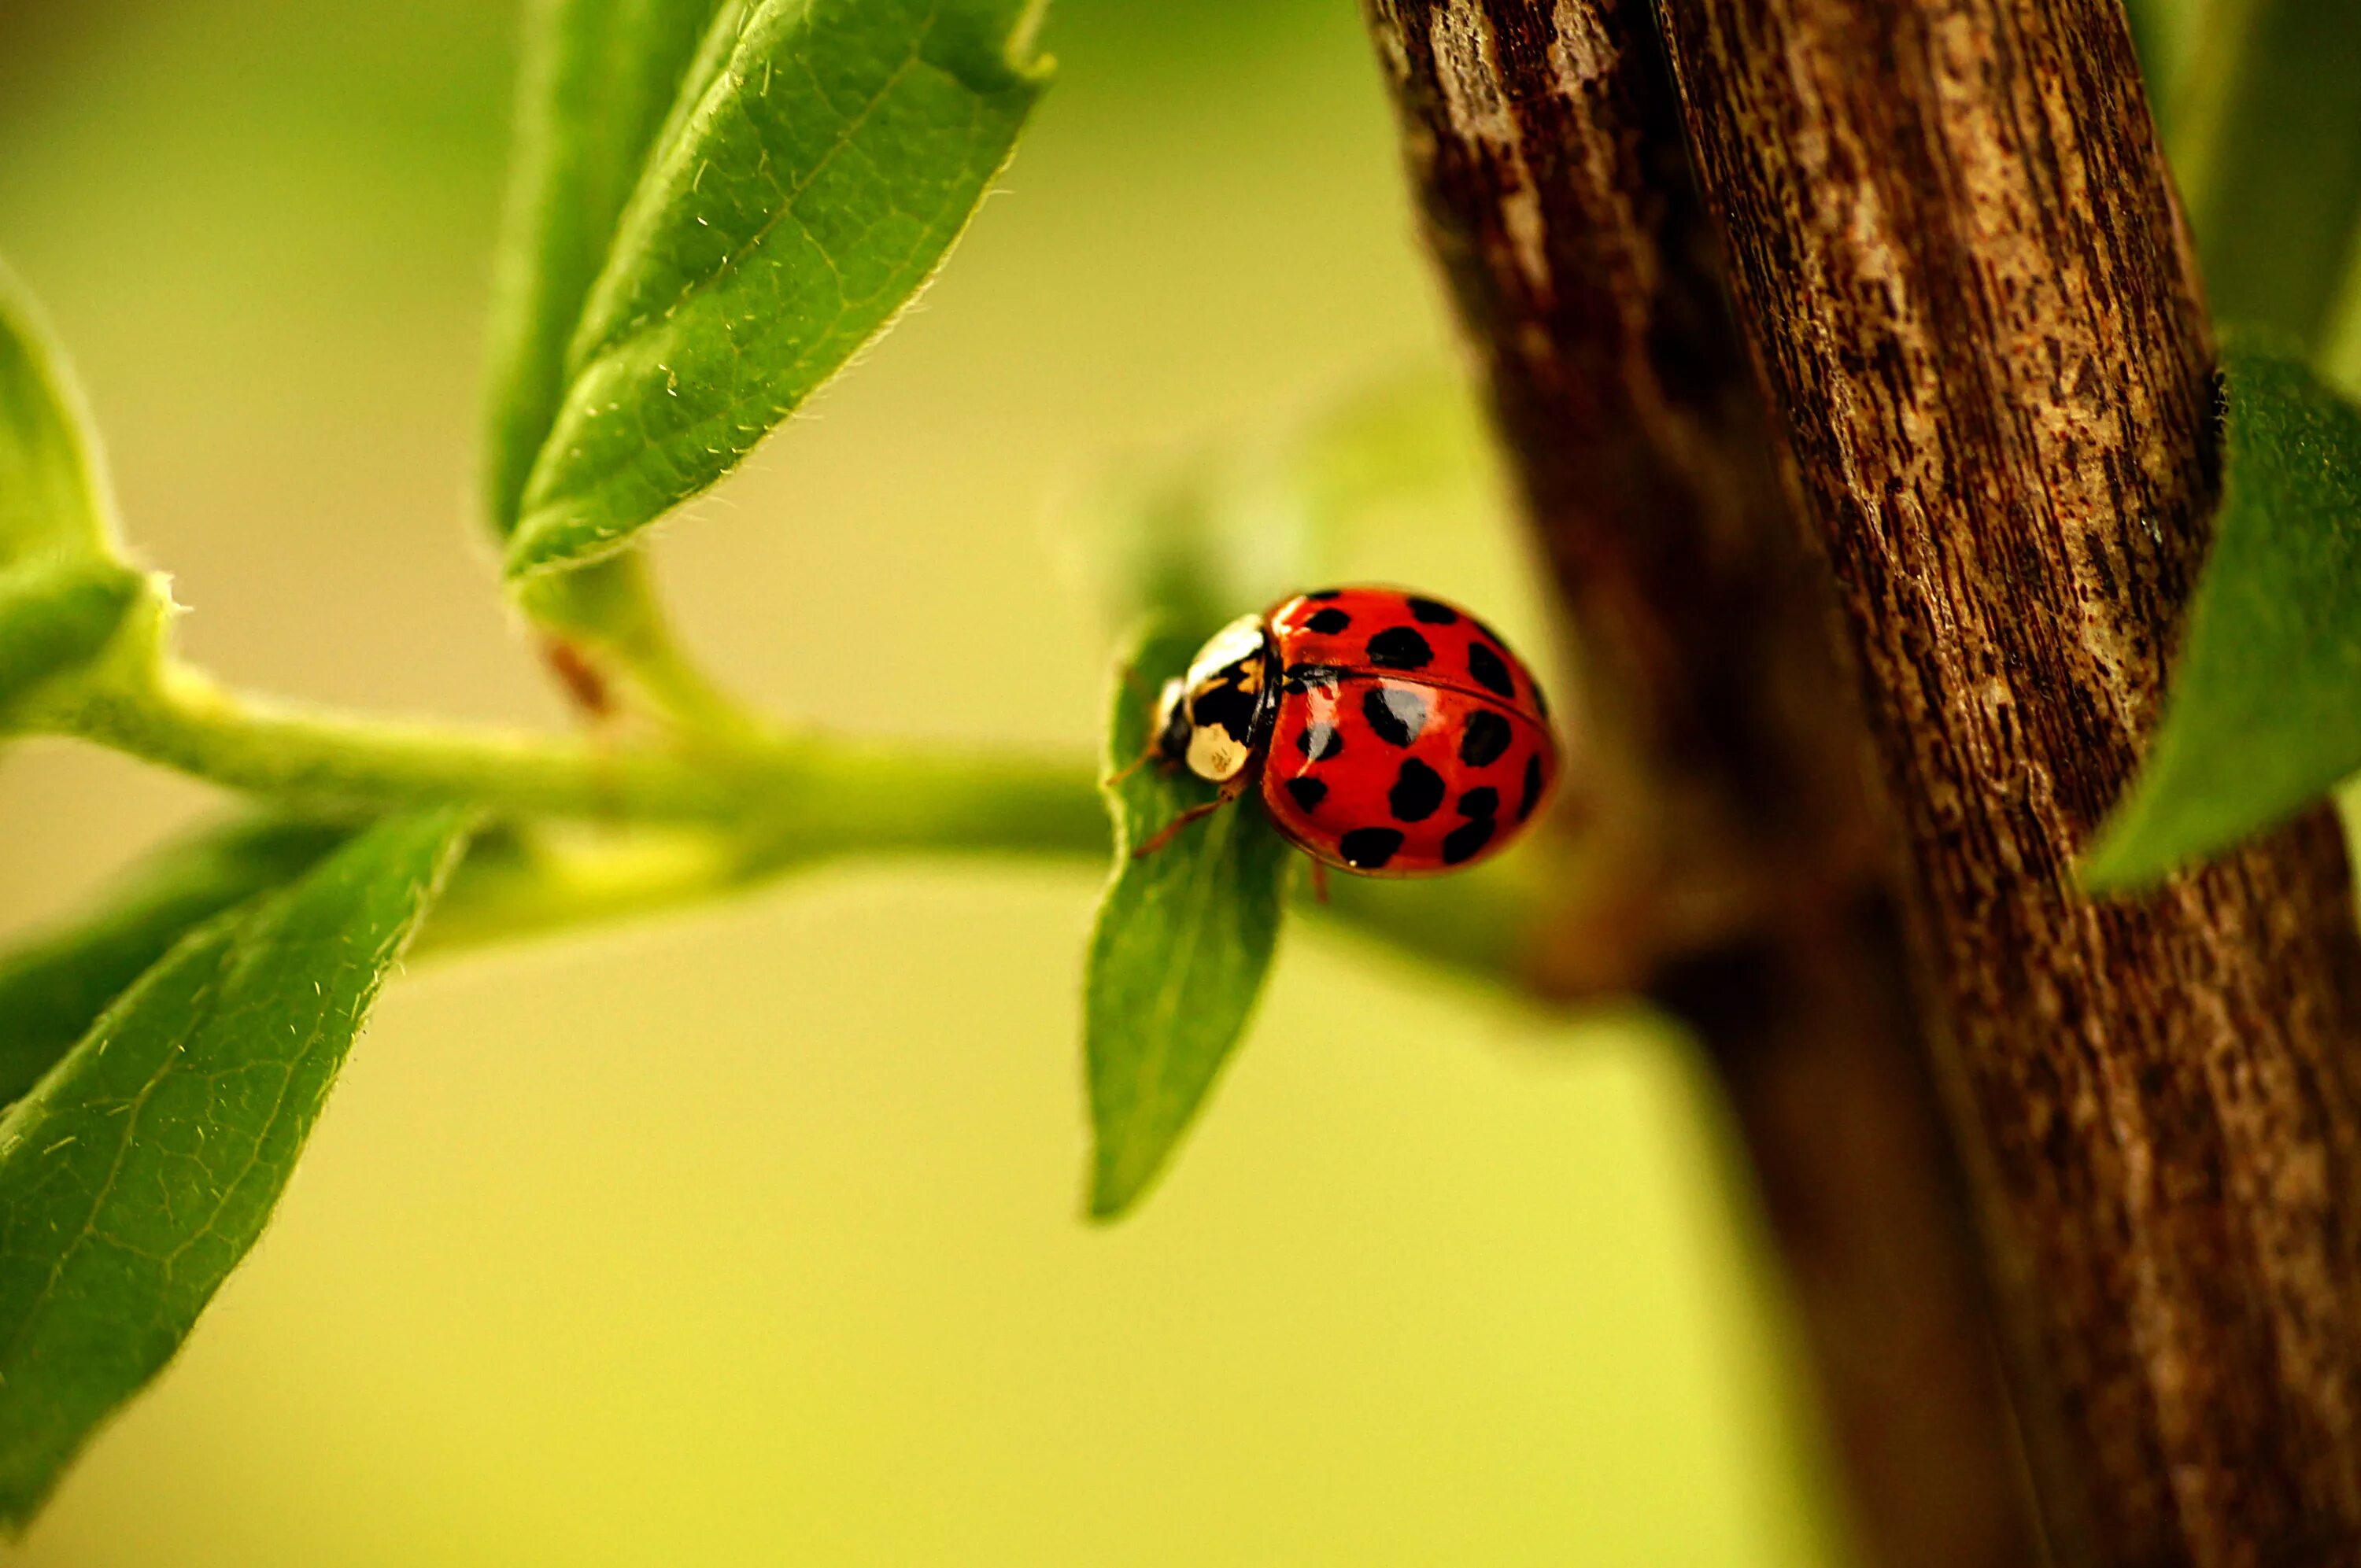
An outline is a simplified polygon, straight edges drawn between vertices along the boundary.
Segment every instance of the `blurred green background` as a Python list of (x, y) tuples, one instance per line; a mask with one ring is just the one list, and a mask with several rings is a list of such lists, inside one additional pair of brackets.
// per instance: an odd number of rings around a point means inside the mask
[[(848, 868), (696, 916), (425, 969), (385, 999), (270, 1233), (157, 1389), (101, 1436), (23, 1552), (36, 1564), (1825, 1563), (1841, 1556), (1779, 1314), (1709, 1100), (1680, 1044), (1633, 1021), (1569, 1025), (1313, 928), (1295, 931), (1257, 1027), (1173, 1177), (1133, 1223), (1095, 1233), (1076, 1219), (1084, 1137), (1076, 1059), (1078, 960), (1096, 878), (1071, 868)], [(1059, 0), (1049, 38), (1062, 71), (1004, 185), (921, 309), (740, 477), (668, 531), (659, 552), (693, 641), (765, 703), (830, 726), (1066, 748), (1092, 744), (1104, 641), (1044, 517), (1109, 457), (1261, 423), (1446, 345), (1447, 327), (1400, 190), (1389, 118), (1350, 0)], [(132, 536), (176, 577), (189, 652), (236, 681), (321, 700), (516, 722), (564, 721), (502, 610), (467, 510), (487, 264), (499, 203), (516, 16), (490, 0), (7, 0), (0, 5), (0, 249), (45, 301), (96, 405)], [(0, 758), (0, 936), (59, 916), (137, 849), (207, 809), (203, 789), (93, 751), (35, 743)], [(1531, 629), (1532, 598), (1497, 519), (1371, 543), (1369, 569), (1464, 595)]]

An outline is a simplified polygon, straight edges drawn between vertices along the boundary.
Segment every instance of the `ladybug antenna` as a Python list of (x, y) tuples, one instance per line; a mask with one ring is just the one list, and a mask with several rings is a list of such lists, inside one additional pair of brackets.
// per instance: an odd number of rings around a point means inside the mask
[(1114, 788), (1126, 781), (1158, 755), (1159, 747), (1152, 737), (1147, 747), (1128, 763), (1116, 772), (1103, 778), (1100, 784), (1104, 788)]

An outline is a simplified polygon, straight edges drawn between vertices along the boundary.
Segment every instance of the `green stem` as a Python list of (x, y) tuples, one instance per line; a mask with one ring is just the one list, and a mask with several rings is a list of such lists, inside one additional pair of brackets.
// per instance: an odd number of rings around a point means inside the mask
[(762, 719), (715, 681), (686, 652), (664, 611), (642, 555), (630, 552), (589, 567), (535, 579), (521, 598), (521, 609), (548, 634), (587, 648), (636, 687), (662, 715), (688, 734), (741, 740), (763, 729)]
[(841, 842), (851, 848), (890, 848), (981, 839), (1015, 849), (1093, 850), (1104, 843), (1104, 812), (1085, 768), (1075, 762), (986, 758), (954, 751), (767, 734), (732, 742), (657, 749), (609, 746), (582, 740), (357, 718), (227, 692), (197, 673), (175, 666), (152, 682), (93, 687), (44, 725), (213, 782), (265, 796), (335, 808), (378, 808), (455, 802), (482, 805), (506, 816), (730, 826), (767, 842)]
[(442, 954), (564, 933), (714, 902), (840, 858), (865, 859), (894, 852), (1102, 861), (1110, 846), (1103, 816), (1093, 839), (1062, 832), (1046, 835), (1024, 822), (939, 818), (937, 832), (902, 830), (886, 841), (836, 835), (834, 823), (815, 822), (808, 832), (789, 837), (643, 825), (572, 834), (539, 823), (498, 828), (478, 839), (440, 900), (421, 939), (419, 952)]
[[(155, 678), (90, 685), (71, 703), (41, 716), (39, 724), (232, 788), (315, 810), (365, 812), (446, 802), (485, 806), (499, 819), (464, 864), (429, 927), (428, 945), (445, 951), (588, 925), (710, 900), (829, 860), (904, 852), (1104, 859), (1110, 841), (1105, 807), (1084, 763), (762, 731), (664, 749), (610, 747), (577, 739), (365, 718), (229, 692), (188, 667), (170, 666)], [(1328, 915), (1443, 965), (1515, 982), (1516, 936), (1531, 913), (1531, 893), (1481, 874), (1437, 887), (1340, 883)]]

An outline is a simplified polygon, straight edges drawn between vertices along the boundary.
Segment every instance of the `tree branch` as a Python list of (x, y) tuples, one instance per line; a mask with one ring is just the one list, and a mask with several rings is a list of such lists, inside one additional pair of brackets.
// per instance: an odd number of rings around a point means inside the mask
[(2059, 1559), (2120, 1564), (2347, 1563), (2361, 1548), (2361, 1249), (2353, 1204), (2361, 1173), (2361, 955), (2343, 844), (2325, 810), (2146, 899), (2098, 904), (2077, 892), (2072, 859), (2129, 773), (2158, 703), (2169, 639), (2202, 556), (2213, 490), (2209, 345), (2197, 285), (2115, 0), (1662, 0), (1699, 176), (1722, 222), (1752, 340), (1833, 565), (1885, 782), (1910, 839), (1927, 970), (1952, 1027), (1935, 1042), (2022, 1365), (2019, 1393)]
[(2003, 1408), (1989, 1363), (1976, 1274), (1920, 1053), (1884, 866), (1884, 835), (1865, 795), (1865, 741), (1831, 647), (1826, 589), (1787, 513), (1744, 355), (1730, 327), (1711, 227), (1694, 192), (1670, 84), (1642, 0), (1373, 0), (1368, 19), (1396, 101), (1430, 238), (1477, 353), (1581, 656), (1580, 717), (1591, 828), (1606, 846), (1556, 929), (1544, 976), (1573, 988), (1596, 983), (1602, 960), (1694, 1026), (1730, 1096), (1804, 1318), (1872, 1556), (1887, 1565), (1998, 1568), (2027, 1558)]

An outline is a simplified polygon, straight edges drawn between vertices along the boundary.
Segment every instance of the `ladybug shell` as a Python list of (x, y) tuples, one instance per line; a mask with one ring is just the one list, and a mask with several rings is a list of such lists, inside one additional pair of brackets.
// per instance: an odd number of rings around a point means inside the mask
[(1268, 812), (1286, 838), (1322, 861), (1362, 874), (1418, 877), (1463, 868), (1499, 851), (1536, 814), (1558, 776), (1559, 759), (1540, 692), (1526, 666), (1483, 624), (1451, 604), (1390, 588), (1354, 587), (1298, 596), (1268, 611), (1265, 623), (1279, 676), (1260, 785)]

